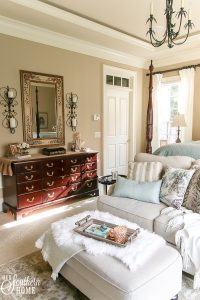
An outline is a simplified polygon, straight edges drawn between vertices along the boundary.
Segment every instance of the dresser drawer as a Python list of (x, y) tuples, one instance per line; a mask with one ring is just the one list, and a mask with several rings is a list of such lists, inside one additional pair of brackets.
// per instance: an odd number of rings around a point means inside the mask
[(81, 172), (81, 168), (80, 165), (76, 165), (74, 166), (69, 166), (67, 169), (68, 174), (72, 174), (79, 173)]
[(43, 179), (43, 188), (45, 189), (49, 189), (57, 187), (64, 186), (65, 184), (65, 186), (70, 184), (70, 180), (71, 180), (69, 176), (60, 176), (62, 177), (51, 178), (47, 178)]
[(48, 178), (52, 178), (61, 176), (66, 174), (67, 173), (64, 167), (59, 169), (52, 168), (54, 169), (43, 169), (43, 177)]
[(81, 166), (81, 171), (83, 172), (91, 170), (93, 170), (97, 169), (97, 162), (95, 161), (96, 162), (85, 163), (85, 164)]
[(22, 173), (30, 172), (35, 171), (40, 171), (41, 166), (40, 162), (36, 161), (29, 161), (27, 162), (19, 163), (15, 163), (14, 166), (14, 170), (15, 174)]
[(70, 188), (65, 186), (61, 186), (63, 187), (53, 188), (55, 189), (44, 190), (43, 193), (43, 202), (47, 202), (56, 200), (57, 199), (66, 197)]
[(68, 192), (68, 196), (73, 196), (71, 195), (78, 194), (80, 192), (81, 188), (81, 183), (79, 182), (77, 183), (73, 183), (69, 188)]
[(97, 171), (95, 170), (91, 170), (93, 171), (87, 171), (82, 174), (82, 180), (91, 180), (97, 178)]
[(19, 196), (18, 197), (18, 207), (19, 209), (28, 207), (40, 204), (42, 203), (42, 196), (41, 192), (34, 192), (36, 193), (31, 193)]
[(81, 180), (81, 173), (77, 174), (73, 174), (69, 176), (70, 179), (69, 180), (70, 185), (71, 183), (80, 182)]
[(38, 181), (33, 181), (17, 184), (17, 189), (18, 195), (23, 194), (30, 193), (41, 190), (42, 188), (42, 181), (40, 180), (36, 180)]
[(18, 183), (27, 182), (40, 179), (41, 177), (41, 172), (37, 171), (39, 172), (31, 172), (25, 173), (21, 173), (16, 176), (17, 182)]
[(97, 160), (97, 154), (89, 154), (89, 155), (85, 157), (85, 161), (83, 162), (87, 163), (92, 162), (96, 162)]
[(88, 180), (82, 183), (81, 188), (81, 192), (85, 192), (90, 191), (96, 189), (97, 189), (98, 183), (97, 184), (97, 179), (93, 179), (95, 180)]
[(69, 166), (80, 165), (82, 162), (82, 157), (81, 157), (77, 155), (78, 156), (73, 156), (69, 157), (66, 161), (66, 164)]
[(46, 171), (47, 170), (55, 168), (60, 168), (65, 167), (66, 163), (66, 160), (64, 159), (53, 159), (49, 160), (45, 162), (42, 163), (42, 169), (43, 167)]

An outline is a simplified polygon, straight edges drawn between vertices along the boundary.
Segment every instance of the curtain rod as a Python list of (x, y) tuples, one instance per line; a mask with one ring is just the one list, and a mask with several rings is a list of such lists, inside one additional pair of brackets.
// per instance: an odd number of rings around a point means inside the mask
[[(191, 65), (183, 67), (171, 69), (169, 70), (159, 71), (157, 72), (153, 72), (152, 75), (158, 74), (162, 74), (175, 71), (179, 71), (185, 69), (193, 68), (196, 69), (198, 67), (200, 67), (200, 64), (195, 64), (197, 65)], [(148, 76), (151, 74), (147, 73), (146, 76)]]

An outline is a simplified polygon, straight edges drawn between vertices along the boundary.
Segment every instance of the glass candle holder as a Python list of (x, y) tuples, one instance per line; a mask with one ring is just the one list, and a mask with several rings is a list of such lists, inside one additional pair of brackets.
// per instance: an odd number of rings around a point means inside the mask
[(114, 229), (114, 234), (115, 242), (118, 243), (123, 244), (125, 243), (127, 238), (126, 239), (127, 231), (127, 227), (124, 225), (118, 225), (120, 226), (116, 226)]

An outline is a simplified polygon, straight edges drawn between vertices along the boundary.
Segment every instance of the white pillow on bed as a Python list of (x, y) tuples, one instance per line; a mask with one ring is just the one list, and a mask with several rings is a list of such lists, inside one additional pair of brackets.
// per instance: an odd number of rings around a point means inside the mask
[(190, 169), (192, 165), (192, 163), (196, 160), (192, 158), (187, 156), (161, 156), (145, 153), (139, 153), (135, 155), (134, 161), (137, 162), (160, 162), (165, 166), (167, 166), (175, 168)]

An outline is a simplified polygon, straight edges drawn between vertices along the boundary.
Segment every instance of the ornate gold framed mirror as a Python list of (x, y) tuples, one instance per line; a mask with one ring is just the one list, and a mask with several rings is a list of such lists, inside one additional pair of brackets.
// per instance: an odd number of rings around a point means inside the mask
[(33, 147), (59, 145), (64, 145), (64, 111), (63, 102), (64, 104), (63, 83), (63, 76), (52, 75), (21, 70), (20, 73), (22, 99), (22, 103), (24, 141), (28, 143)]

